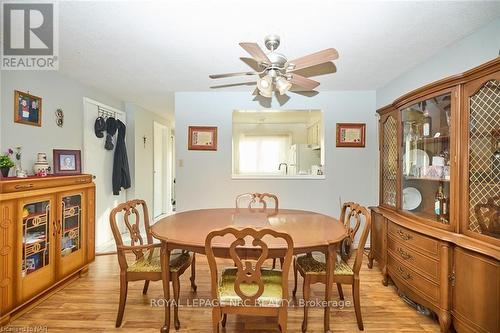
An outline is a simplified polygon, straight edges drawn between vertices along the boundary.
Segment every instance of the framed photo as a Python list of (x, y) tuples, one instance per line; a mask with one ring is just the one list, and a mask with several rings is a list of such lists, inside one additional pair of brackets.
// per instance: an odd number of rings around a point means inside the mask
[(54, 174), (57, 175), (68, 175), (81, 174), (81, 154), (80, 150), (57, 150), (53, 150), (53, 154)]
[(15, 90), (14, 99), (14, 122), (17, 123), (35, 126), (41, 127), (42, 107), (42, 98), (19, 91)]
[(336, 128), (336, 147), (356, 147), (360, 148), (365, 147), (366, 124), (362, 123), (337, 123)]
[(217, 151), (217, 127), (195, 126), (189, 126), (188, 133), (188, 150), (206, 150)]

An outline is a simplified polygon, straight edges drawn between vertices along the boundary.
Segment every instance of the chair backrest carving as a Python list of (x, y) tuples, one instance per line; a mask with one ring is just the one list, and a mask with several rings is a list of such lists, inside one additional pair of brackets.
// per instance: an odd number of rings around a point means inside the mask
[(251, 212), (266, 212), (270, 215), (276, 215), (279, 209), (279, 201), (277, 196), (273, 194), (269, 193), (245, 193), (237, 196), (236, 199), (236, 209), (239, 210), (243, 209), (247, 209)]
[[(270, 229), (256, 229), (250, 228), (238, 229), (230, 227), (224, 229), (211, 231), (207, 236), (205, 243), (205, 249), (211, 273), (212, 296), (214, 299), (218, 297), (217, 286), (218, 288), (218, 277), (217, 264), (215, 258), (213, 240), (219, 237), (223, 237), (229, 234), (233, 236), (235, 240), (230, 244), (230, 257), (234, 261), (237, 271), (236, 279), (234, 284), (235, 292), (241, 299), (242, 303), (248, 305), (257, 304), (257, 300), (264, 293), (264, 283), (262, 279), (261, 269), (264, 262), (269, 256), (269, 248), (263, 238), (269, 236), (283, 240), (284, 248), (284, 262), (282, 268), (282, 298), (286, 299), (288, 295), (288, 275), (293, 253), (293, 241), (290, 235)], [(244, 293), (241, 288), (241, 284), (255, 284), (257, 287), (257, 291), (251, 295)], [(240, 257), (243, 252), (252, 259)], [(245, 250), (237, 251), (244, 246)]]
[[(358, 250), (356, 251), (356, 255), (354, 263), (353, 268), (354, 273), (359, 274), (360, 269), (362, 264), (364, 248), (371, 228), (371, 215), (369, 211), (364, 207), (356, 203), (352, 202), (348, 202), (343, 205), (341, 216), (340, 218), (346, 227), (347, 228), (349, 237), (353, 240), (360, 227), (362, 219), (365, 221), (364, 226), (362, 233), (358, 242)], [(353, 219), (354, 221), (354, 227), (353, 224)]]
[[(361, 224), (361, 220), (359, 216), (357, 216), (356, 211), (351, 208), (355, 206), (360, 206), (353, 202), (347, 202), (343, 204), (340, 217), (340, 220), (344, 225), (348, 231), (348, 234), (352, 242), (355, 236), (358, 231)], [(352, 224), (352, 220), (354, 220), (354, 227)]]
[[(147, 205), (145, 201), (136, 199), (120, 204), (110, 212), (110, 224), (117, 247), (117, 253), (119, 258), (120, 266), (122, 265), (122, 260), (125, 260), (125, 255), (124, 251), (120, 251), (120, 247), (125, 245), (123, 241), (119, 225), (124, 225), (130, 236), (131, 241), (129, 246), (137, 246), (153, 244), (153, 238), (150, 232), (149, 215)], [(137, 259), (142, 258), (146, 249), (142, 248), (132, 250)], [(141, 234), (141, 224), (143, 225), (146, 233), (146, 241)], [(119, 215), (122, 218), (118, 219)]]

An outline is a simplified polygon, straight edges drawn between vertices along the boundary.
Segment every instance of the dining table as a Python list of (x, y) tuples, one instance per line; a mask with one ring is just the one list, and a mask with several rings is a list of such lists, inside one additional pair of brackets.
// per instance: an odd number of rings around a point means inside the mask
[[(340, 242), (348, 236), (347, 228), (336, 218), (323, 214), (304, 210), (286, 209), (269, 209), (252, 212), (235, 208), (218, 208), (214, 209), (202, 209), (179, 212), (161, 219), (151, 226), (151, 234), (161, 242), (161, 257), (163, 290), (166, 301), (164, 323), (160, 330), (162, 332), (169, 332), (170, 326), (170, 306), (169, 269), (170, 255), (172, 250), (185, 250), (200, 254), (205, 254), (205, 238), (212, 231), (228, 227), (241, 228), (267, 228), (282, 232), (288, 233), (293, 240), (293, 251), (295, 255), (319, 251), (325, 253), (327, 268), (327, 282), (325, 288), (324, 328), (325, 332), (330, 332), (330, 298), (336, 259), (336, 250)], [(268, 258), (279, 258), (283, 256), (286, 245), (272, 237), (266, 241), (269, 250)], [(230, 258), (229, 248), (233, 240), (223, 238), (214, 245), (214, 252), (217, 257)]]

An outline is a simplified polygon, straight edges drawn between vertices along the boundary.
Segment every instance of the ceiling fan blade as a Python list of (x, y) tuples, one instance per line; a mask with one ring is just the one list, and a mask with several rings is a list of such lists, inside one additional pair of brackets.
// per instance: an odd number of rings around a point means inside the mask
[(316, 81), (307, 78), (296, 74), (295, 73), (291, 73), (291, 75), (290, 82), (293, 84), (306, 89), (309, 90), (314, 90), (318, 85), (319, 87), (320, 83)]
[(308, 78), (310, 77), (331, 74), (335, 73), (337, 70), (335, 64), (332, 62), (325, 62), (327, 63), (323, 63), (294, 71), (292, 72)]
[(338, 57), (338, 52), (334, 48), (330, 48), (312, 54), (295, 59), (291, 61), (288, 61), (287, 65), (294, 65), (293, 71), (312, 66), (320, 64), (337, 59)]
[(253, 58), (259, 62), (264, 63), (271, 64), (271, 62), (267, 56), (257, 43), (239, 43), (239, 45), (249, 53)]
[(250, 57), (240, 57), (241, 62), (242, 61), (251, 68), (255, 71), (259, 72), (263, 69), (255, 59)]
[(217, 74), (209, 75), (209, 78), (214, 79), (230, 77), (239, 76), (246, 76), (257, 75), (260, 73), (256, 72), (235, 72), (237, 73), (233, 73)]
[(234, 83), (218, 85), (210, 86), (211, 89), (215, 89), (226, 88), (242, 86), (253, 86), (257, 84), (258, 83), (254, 81), (252, 82), (248, 82)]

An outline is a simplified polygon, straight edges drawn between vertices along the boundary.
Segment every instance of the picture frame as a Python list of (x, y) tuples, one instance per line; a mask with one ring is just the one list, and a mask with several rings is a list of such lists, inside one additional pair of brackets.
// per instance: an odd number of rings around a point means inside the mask
[(217, 151), (217, 127), (201, 126), (189, 126), (188, 131), (188, 150), (200, 150)]
[(16, 123), (34, 126), (41, 127), (42, 113), (42, 98), (31, 94), (15, 90), (14, 93), (14, 122)]
[(338, 147), (365, 148), (366, 128), (366, 124), (362, 123), (337, 123), (336, 128), (336, 146)]
[(81, 150), (67, 150), (53, 149), (53, 155), (54, 175), (76, 175), (81, 174)]

